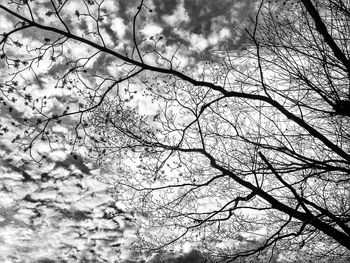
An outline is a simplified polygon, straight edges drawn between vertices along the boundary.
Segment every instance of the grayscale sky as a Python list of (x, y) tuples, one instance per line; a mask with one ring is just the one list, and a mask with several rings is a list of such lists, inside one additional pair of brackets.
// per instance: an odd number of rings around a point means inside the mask
[[(63, 140), (72, 135), (74, 125), (67, 120), (67, 125), (56, 125), (53, 129), (63, 139), (51, 149), (46, 142), (39, 142), (36, 149), (36, 154), (45, 155), (46, 159), (39, 164), (34, 162), (28, 152), (23, 150), (14, 140), (21, 131), (22, 127), (14, 125), (24, 118), (32, 119), (34, 115), (25, 108), (24, 102), (18, 102), (10, 113), (7, 107), (0, 108), (0, 126), (2, 130), (0, 140), (0, 262), (54, 262), (65, 259), (82, 262), (100, 262), (106, 258), (120, 262), (145, 257), (125, 248), (129, 241), (135, 235), (136, 229), (132, 222), (135, 215), (132, 211), (125, 212), (125, 207), (107, 190), (111, 184), (107, 179), (116, 171), (108, 165), (100, 166), (77, 150), (77, 157), (70, 154), (71, 149), (68, 143)], [(243, 29), (247, 26), (247, 20), (256, 8), (254, 0), (149, 0), (144, 2), (150, 10), (144, 9), (138, 18), (136, 26), (138, 41), (144, 40), (144, 47), (156, 43), (165, 56), (170, 57), (176, 52), (176, 63), (180, 69), (188, 69), (203, 61), (217, 59), (215, 51), (237, 50), (244, 45)], [(32, 96), (43, 100), (44, 96), (51, 99), (47, 106), (50, 112), (61, 111), (69, 101), (72, 108), (77, 107), (79, 101), (73, 99), (69, 90), (60, 90), (55, 88), (56, 79), (65, 72), (69, 60), (90, 55), (93, 50), (77, 43), (67, 43), (60, 59), (61, 63), (51, 64), (50, 58), (46, 57), (35, 67), (36, 75), (26, 71), (17, 81), (19, 86), (25, 85)], [(106, 16), (100, 23), (100, 29), (106, 45), (120, 53), (132, 44), (132, 28), (133, 18), (140, 0), (104, 0), (101, 10)], [(69, 0), (63, 13), (65, 21), (75, 33), (85, 35), (87, 38), (101, 42), (89, 34), (95, 24), (84, 14), (85, 10), (81, 0)], [(44, 38), (52, 40), (56, 38), (54, 34), (39, 32), (35, 29), (29, 29), (15, 36), (22, 46), (19, 50), (9, 49), (9, 55), (25, 56), (26, 50), (42, 45)], [(49, 0), (28, 1), (33, 7), (33, 13), (38, 22), (64, 29), (50, 14), (51, 5)], [(105, 55), (99, 55), (92, 59), (89, 70), (101, 74), (113, 74), (115, 62), (112, 58)], [(0, 10), (0, 33), (10, 31), (17, 21)], [(150, 106), (149, 101), (140, 98), (134, 107), (141, 107), (141, 111), (154, 115), (158, 106)], [(13, 72), (8, 69), (4, 60), (0, 60), (0, 78), (8, 80)], [(156, 60), (152, 55), (144, 59), (151, 64), (163, 63)], [(29, 12), (17, 10), (29, 17)], [(0, 2), (6, 5), (8, 0)], [(223, 247), (227, 244), (222, 242)]]

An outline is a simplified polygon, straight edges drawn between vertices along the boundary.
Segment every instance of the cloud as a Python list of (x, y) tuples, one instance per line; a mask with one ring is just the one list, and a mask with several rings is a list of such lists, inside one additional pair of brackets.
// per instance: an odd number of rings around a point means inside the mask
[(211, 46), (214, 46), (218, 44), (229, 37), (231, 33), (229, 29), (227, 28), (222, 28), (220, 31), (216, 32), (216, 31), (209, 35), (211, 36), (208, 37), (208, 41)]
[(154, 36), (163, 32), (163, 28), (156, 24), (148, 24), (141, 30), (139, 31), (141, 32), (147, 37), (149, 37)]
[(208, 38), (201, 34), (192, 33), (183, 29), (176, 29), (175, 31), (178, 36), (181, 37), (189, 42), (190, 45), (187, 47), (192, 51), (202, 51), (206, 49), (209, 45), (210, 44)]
[(209, 42), (207, 38), (200, 34), (191, 34), (190, 37), (190, 42), (192, 46), (193, 47), (199, 50), (199, 51), (203, 51), (205, 49), (209, 46)]
[(13, 27), (13, 23), (5, 16), (0, 16), (0, 32), (4, 32), (8, 31), (8, 29)]
[(186, 253), (171, 253), (164, 255), (156, 255), (151, 259), (146, 262), (151, 263), (197, 263), (208, 262), (203, 254), (197, 250), (193, 249), (192, 250)]
[(60, 150), (56, 150), (58, 151), (52, 151), (50, 152), (48, 157), (53, 161), (55, 162), (58, 161), (62, 161), (66, 159), (68, 154), (67, 153), (67, 152)]
[(117, 17), (112, 20), (112, 24), (111, 29), (117, 34), (120, 39), (123, 39), (125, 36), (126, 30), (127, 28), (125, 24), (124, 25), (124, 20), (121, 18)]
[(178, 26), (180, 23), (185, 22), (189, 22), (190, 20), (190, 19), (186, 10), (184, 7), (184, 1), (182, 0), (171, 15), (163, 15), (162, 18), (167, 24), (174, 27), (174, 26)]

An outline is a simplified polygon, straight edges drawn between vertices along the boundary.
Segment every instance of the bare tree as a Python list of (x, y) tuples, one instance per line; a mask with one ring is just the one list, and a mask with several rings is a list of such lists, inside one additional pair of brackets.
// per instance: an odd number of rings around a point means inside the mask
[[(186, 73), (177, 62), (177, 48), (170, 56), (162, 49), (161, 38), (145, 39), (138, 34), (137, 26), (152, 10), (144, 1), (140, 2), (130, 22), (132, 26), (127, 46), (109, 47), (103, 22), (114, 14), (103, 7), (103, 1), (81, 1), (83, 9), (74, 11), (75, 20), (85, 26), (84, 33), (74, 26), (67, 6), (69, 1), (48, 1), (45, 5), (45, 20), (36, 4), (30, 1), (14, 0), (0, 6), (3, 14), (12, 19), (14, 26), (10, 31), (2, 34), (1, 46), (3, 63), (7, 64), (9, 78), (1, 84), (3, 109), (9, 110), (16, 119), (13, 125), (26, 127), (25, 136), (19, 134), (14, 140), (23, 144), (36, 161), (42, 161), (35, 146), (43, 141), (54, 147), (61, 139), (57, 124), (74, 128), (75, 133), (70, 140), (74, 151), (78, 147), (89, 150), (89, 156), (101, 162), (116, 160), (115, 180), (108, 182), (114, 185), (117, 197), (138, 211), (141, 227), (137, 244), (143, 249), (158, 250), (186, 242), (195, 243), (218, 260), (231, 262), (239, 257), (248, 256), (271, 262), (279, 255), (287, 255), (293, 260), (305, 259), (334, 260), (349, 259), (350, 237), (349, 161), (350, 73), (349, 49), (350, 29), (350, 3), (342, 0), (259, 2), (249, 28), (245, 31), (246, 47), (225, 52), (225, 59), (219, 63), (202, 62), (190, 68), (192, 73)], [(35, 68), (46, 59), (51, 75), (57, 74), (56, 88), (61, 90), (62, 97), (33, 96), (29, 83), (17, 80), (26, 72), (32, 72), (38, 83), (43, 83)], [(133, 98), (141, 94), (150, 101), (158, 102), (153, 115), (143, 115), (133, 103)], [(24, 48), (22, 43), (15, 37), (32, 34), (36, 47), (27, 46), (27, 54), (19, 56), (14, 50)], [(18, 100), (32, 110), (31, 116), (23, 119), (13, 105)], [(71, 57), (68, 51), (85, 47), (88, 57)], [(46, 106), (58, 97), (68, 106), (64, 109)], [(99, 60), (113, 64), (112, 70), (96, 66)], [(229, 240), (231, 247), (225, 248), (219, 245)], [(265, 230), (258, 235), (257, 230)]]

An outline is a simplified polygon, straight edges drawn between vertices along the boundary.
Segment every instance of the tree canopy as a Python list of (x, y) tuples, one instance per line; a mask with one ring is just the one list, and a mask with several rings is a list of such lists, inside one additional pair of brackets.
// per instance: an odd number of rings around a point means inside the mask
[[(3, 135), (14, 127), (21, 128), (23, 133), (13, 134), (13, 143), (19, 143), (35, 162), (44, 162), (50, 149), (62, 147), (62, 142), (68, 142), (73, 158), (89, 158), (102, 165), (107, 164), (114, 168), (114, 177), (106, 179), (117, 199), (125, 203), (137, 216), (140, 227), (134, 248), (147, 253), (172, 249), (189, 243), (212, 261), (229, 262), (246, 258), (263, 262), (314, 260), (327, 262), (349, 260), (350, 238), (350, 122), (350, 2), (343, 0), (258, 1), (250, 4), (253, 9), (247, 22), (220, 31), (220, 23), (213, 27), (217, 35), (208, 35), (203, 28), (191, 27), (188, 35), (181, 27), (188, 19), (185, 12), (174, 12), (174, 17), (164, 12), (163, 21), (169, 22), (164, 31), (151, 19), (162, 5), (159, 1), (130, 1), (128, 8), (124, 2), (88, 0), (58, 0), (42, 1), (13, 0), (0, 4), (0, 11), (9, 22), (0, 42), (2, 75), (0, 86), (2, 111), (12, 116), (13, 123), (0, 125)], [(217, 18), (220, 14), (214, 6), (210, 6)], [(117, 17), (121, 11), (127, 26)]]

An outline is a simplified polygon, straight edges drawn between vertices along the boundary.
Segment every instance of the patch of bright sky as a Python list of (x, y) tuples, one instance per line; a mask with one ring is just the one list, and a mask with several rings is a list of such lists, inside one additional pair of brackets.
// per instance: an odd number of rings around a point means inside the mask
[(162, 33), (163, 29), (161, 26), (155, 23), (151, 24), (148, 24), (142, 29), (139, 31), (143, 33), (143, 35), (149, 38), (149, 37), (158, 35), (158, 34)]
[(125, 36), (127, 28), (128, 27), (124, 24), (124, 20), (123, 19), (119, 17), (116, 17), (112, 19), (112, 23), (111, 28), (118, 36), (121, 40), (123, 40)]
[(0, 30), (1, 32), (5, 32), (8, 31), (9, 28), (13, 27), (13, 22), (12, 24), (11, 20), (7, 19), (6, 16), (0, 16)]

